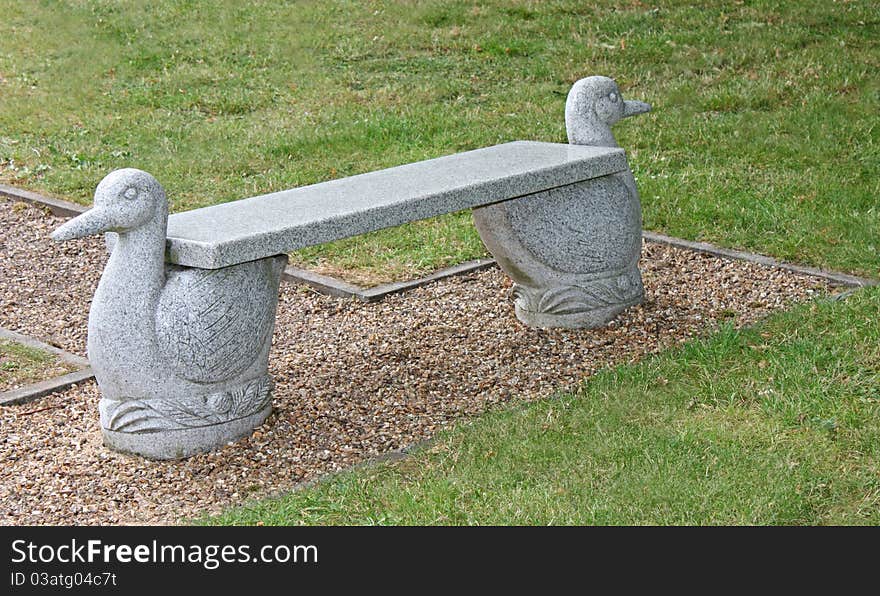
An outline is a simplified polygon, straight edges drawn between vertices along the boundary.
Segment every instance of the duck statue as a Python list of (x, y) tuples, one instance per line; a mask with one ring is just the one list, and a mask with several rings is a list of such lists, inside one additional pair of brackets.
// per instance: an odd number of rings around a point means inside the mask
[[(621, 172), (537, 193), (517, 200), (494, 204), (474, 210), (474, 220), (483, 241), (501, 267), (515, 282), (513, 293), (516, 316), (528, 326), (538, 327), (591, 328), (605, 325), (625, 309), (642, 301), (644, 292), (638, 265), (641, 246), (641, 210), (637, 188), (631, 170)], [(578, 81), (569, 92), (564, 111), (569, 144), (618, 147), (610, 127), (623, 118), (650, 111), (649, 103), (624, 100), (615, 81), (604, 76), (591, 76)]]
[(93, 208), (59, 227), (51, 235), (57, 242), (107, 232), (118, 234), (91, 305), (88, 326), (87, 353), (102, 394), (99, 408), (104, 443), (112, 449), (156, 459), (182, 458), (223, 445), (248, 434), (270, 414), (272, 382), (267, 370), (280, 278), (288, 257), (281, 255), (218, 269), (198, 269), (167, 264), (165, 259), (168, 207), (164, 190), (153, 176), (137, 169), (120, 169), (105, 176), (96, 189)]

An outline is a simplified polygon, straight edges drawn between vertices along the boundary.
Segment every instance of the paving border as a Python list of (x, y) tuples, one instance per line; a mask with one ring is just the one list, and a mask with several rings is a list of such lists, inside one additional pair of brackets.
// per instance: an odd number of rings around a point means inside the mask
[(350, 298), (356, 298), (365, 302), (377, 302), (392, 294), (408, 291), (435, 281), (449, 277), (473, 272), (496, 266), (495, 259), (484, 258), (465, 262), (460, 264), (439, 270), (425, 277), (366, 288), (351, 284), (340, 279), (315, 273), (311, 271), (288, 265), (284, 272), (284, 278), (289, 282), (305, 284), (323, 293), (339, 297)]
[[(431, 437), (393, 450), (373, 455), (346, 467), (321, 473), (307, 480), (302, 480), (294, 483), (288, 487), (273, 491), (259, 498), (260, 501), (271, 499), (278, 499), (298, 491), (311, 489), (323, 484), (328, 483), (342, 475), (366, 469), (374, 469), (384, 464), (393, 464), (400, 461), (411, 459), (420, 452), (434, 447), (437, 443), (437, 434)], [(225, 508), (226, 512), (248, 506), (246, 500)], [(198, 518), (181, 519), (181, 523), (192, 525)], [(209, 515), (204, 518), (209, 520), (218, 517)]]
[(79, 368), (77, 371), (43, 381), (0, 393), (0, 406), (23, 404), (93, 378), (94, 374), (87, 359), (70, 353), (31, 337), (0, 327), (0, 339), (3, 339), (16, 342), (26, 346), (54, 354), (62, 360)]
[[(448, 268), (442, 269), (426, 277), (367, 288), (348, 283), (340, 279), (315, 273), (311, 271), (291, 266), (285, 268), (284, 277), (287, 281), (305, 284), (323, 293), (339, 297), (356, 298), (366, 302), (379, 301), (388, 295), (413, 289), (434, 281), (448, 277), (485, 269), (497, 265), (494, 259), (489, 258), (470, 261)], [(723, 248), (708, 243), (689, 241), (649, 231), (643, 231), (642, 236), (647, 241), (666, 245), (681, 249), (708, 254), (721, 258), (751, 262), (765, 266), (779, 268), (796, 273), (824, 279), (834, 284), (852, 288), (872, 286), (880, 284), (880, 280), (867, 278), (784, 262), (765, 255)]]
[(696, 252), (700, 252), (723, 258), (746, 261), (770, 267), (775, 267), (801, 274), (824, 279), (838, 285), (849, 287), (866, 287), (880, 285), (880, 280), (862, 277), (816, 268), (789, 263), (764, 255), (723, 248), (708, 243), (684, 240), (649, 231), (643, 231), (643, 238), (648, 241)]
[(53, 214), (59, 216), (72, 217), (80, 214), (89, 209), (87, 207), (67, 201), (48, 197), (34, 192), (5, 185), (0, 184), (0, 196), (4, 196), (13, 199), (40, 206), (48, 207)]

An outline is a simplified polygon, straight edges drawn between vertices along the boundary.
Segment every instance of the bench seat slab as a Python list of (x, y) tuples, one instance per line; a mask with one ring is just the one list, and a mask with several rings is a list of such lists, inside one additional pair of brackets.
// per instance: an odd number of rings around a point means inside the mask
[(185, 266), (212, 269), (266, 257), (439, 215), (508, 200), (625, 170), (627, 166), (624, 150), (616, 147), (598, 147), (527, 141), (519, 141), (438, 158), (175, 214), (169, 218), (166, 259), (171, 263)]

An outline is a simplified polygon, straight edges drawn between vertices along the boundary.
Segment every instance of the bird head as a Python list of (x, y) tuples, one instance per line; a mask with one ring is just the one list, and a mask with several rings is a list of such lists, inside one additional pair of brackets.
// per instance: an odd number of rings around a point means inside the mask
[(565, 119), (570, 144), (605, 146), (618, 146), (611, 131), (611, 126), (623, 118), (650, 111), (651, 106), (645, 102), (623, 99), (615, 81), (605, 76), (592, 76), (580, 80), (574, 84), (567, 97)]
[(167, 205), (164, 190), (154, 177), (141, 170), (127, 168), (114, 171), (105, 177), (96, 188), (93, 208), (67, 222), (52, 232), (51, 237), (58, 242), (105, 232), (114, 232), (123, 233), (140, 227), (152, 220), (160, 209), (167, 210)]

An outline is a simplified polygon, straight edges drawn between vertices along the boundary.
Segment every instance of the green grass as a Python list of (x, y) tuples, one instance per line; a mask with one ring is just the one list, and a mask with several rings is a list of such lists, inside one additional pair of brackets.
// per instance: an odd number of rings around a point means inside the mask
[(880, 288), (860, 291), (845, 301), (813, 303), (775, 316), (753, 329), (728, 329), (638, 364), (609, 369), (588, 380), (577, 394), (499, 410), (442, 434), (432, 446), (403, 461), (364, 468), (330, 477), (320, 484), (274, 500), (252, 503), (202, 523), (216, 524), (638, 524), (880, 524)]
[[(880, 20), (873, 0), (830, 3), (823, 0), (772, 2), (489, 1), (361, 2), (214, 1), (4, 0), (0, 34), (0, 180), (87, 203), (97, 182), (113, 168), (133, 166), (153, 172), (167, 188), (176, 211), (517, 139), (565, 141), (562, 113), (566, 92), (575, 80), (590, 73), (615, 76), (629, 96), (653, 102), (655, 112), (617, 126), (618, 141), (626, 148), (641, 190), (646, 227), (678, 236), (765, 252), (784, 259), (870, 275), (878, 275), (880, 160), (876, 114), (880, 110)], [(397, 276), (480, 256), (484, 250), (465, 216), (456, 215), (302, 252), (298, 261)]]
[(467, 211), (371, 233), (338, 241), (329, 246), (321, 245), (300, 250), (292, 255), (292, 263), (357, 284), (368, 287), (384, 283), (406, 280), (429, 273), (438, 269), (489, 255), (474, 230), (471, 214)]
[(8, 340), (0, 340), (0, 393), (14, 387), (30, 384), (74, 371), (73, 367), (58, 359), (55, 355)]

